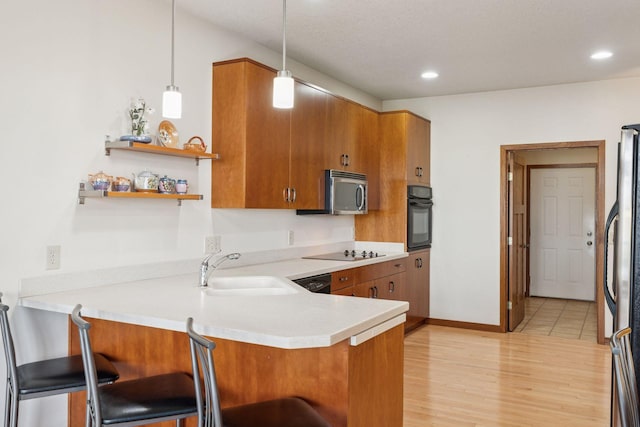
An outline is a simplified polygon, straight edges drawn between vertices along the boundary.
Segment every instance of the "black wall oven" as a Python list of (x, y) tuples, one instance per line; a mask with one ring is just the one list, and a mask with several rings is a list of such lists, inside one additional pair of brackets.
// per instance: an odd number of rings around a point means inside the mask
[(409, 251), (427, 248), (431, 248), (432, 238), (432, 208), (433, 204), (432, 197), (432, 187), (410, 185), (407, 192), (408, 196), (407, 205), (407, 247)]

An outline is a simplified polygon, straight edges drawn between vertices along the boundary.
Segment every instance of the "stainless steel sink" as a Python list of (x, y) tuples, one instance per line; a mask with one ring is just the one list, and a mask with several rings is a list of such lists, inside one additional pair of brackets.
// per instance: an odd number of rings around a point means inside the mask
[(213, 296), (257, 296), (280, 295), (294, 294), (298, 292), (295, 285), (284, 279), (272, 276), (230, 276), (226, 277), (210, 277), (208, 281), (208, 286), (202, 289), (206, 295)]

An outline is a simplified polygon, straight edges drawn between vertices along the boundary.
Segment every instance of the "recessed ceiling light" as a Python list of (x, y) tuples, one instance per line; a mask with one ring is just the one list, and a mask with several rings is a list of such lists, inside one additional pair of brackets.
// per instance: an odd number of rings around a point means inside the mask
[(437, 72), (433, 71), (428, 71), (421, 74), (421, 77), (427, 79), (433, 79), (438, 77), (439, 75)]
[(599, 51), (597, 52), (596, 52), (591, 55), (591, 59), (599, 60), (606, 59), (612, 57), (613, 53), (609, 51)]

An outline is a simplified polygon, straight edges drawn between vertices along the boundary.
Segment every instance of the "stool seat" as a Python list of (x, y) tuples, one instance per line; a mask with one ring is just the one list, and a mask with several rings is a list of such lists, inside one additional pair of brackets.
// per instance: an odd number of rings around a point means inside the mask
[[(83, 390), (87, 388), (81, 354), (72, 356), (56, 358), (24, 364), (17, 367), (18, 382), (19, 386), (18, 392), (22, 401), (38, 395), (43, 395), (55, 391), (63, 389), (67, 392)], [(95, 354), (98, 383), (102, 384), (115, 382), (119, 377), (118, 372), (103, 354)]]
[(266, 401), (234, 407), (222, 409), (221, 413), (224, 427), (327, 427), (328, 423), (305, 401), (299, 398), (292, 397)]
[(173, 373), (120, 382), (100, 387), (99, 392), (100, 404), (102, 411), (102, 425), (129, 423), (154, 419), (173, 419), (178, 416), (187, 415), (193, 415), (196, 411), (196, 400), (194, 386), (191, 377), (183, 373)]

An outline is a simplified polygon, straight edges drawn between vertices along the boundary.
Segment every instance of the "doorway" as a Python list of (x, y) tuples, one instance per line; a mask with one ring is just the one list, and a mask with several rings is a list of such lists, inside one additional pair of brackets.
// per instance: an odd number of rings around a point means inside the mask
[[(529, 188), (531, 170), (538, 168), (562, 168), (591, 167), (595, 175), (595, 206), (594, 225), (592, 236), (588, 236), (593, 245), (589, 247), (596, 260), (590, 265), (595, 273), (595, 303), (597, 314), (597, 341), (604, 344), (603, 254), (604, 237), (604, 141), (580, 141), (574, 142), (533, 144), (501, 146), (501, 203), (500, 294), (500, 327), (503, 332), (514, 330), (524, 317), (524, 303), (531, 290), (530, 260), (531, 219), (529, 213), (530, 191), (525, 190), (526, 196), (522, 197), (522, 188)], [(526, 170), (525, 177), (526, 185), (522, 183), (522, 168)], [(576, 201), (572, 199), (573, 207), (577, 207)], [(577, 269), (570, 272), (575, 275)], [(572, 256), (578, 257), (574, 251)], [(514, 174), (516, 183), (514, 189)], [(591, 230), (584, 230), (585, 234)]]

